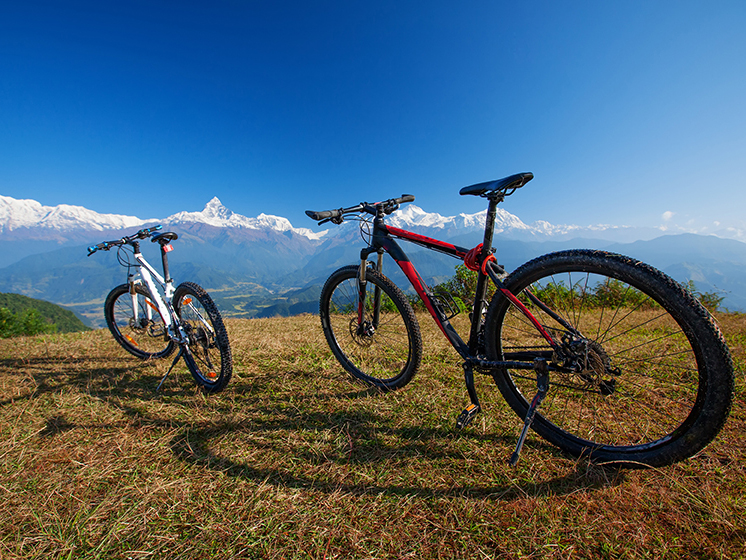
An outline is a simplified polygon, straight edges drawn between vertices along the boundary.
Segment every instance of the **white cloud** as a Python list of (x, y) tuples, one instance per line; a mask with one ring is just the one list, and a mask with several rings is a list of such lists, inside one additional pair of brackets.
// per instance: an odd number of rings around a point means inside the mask
[(671, 211), (665, 211), (661, 216), (664, 221), (670, 221), (674, 215), (675, 213)]

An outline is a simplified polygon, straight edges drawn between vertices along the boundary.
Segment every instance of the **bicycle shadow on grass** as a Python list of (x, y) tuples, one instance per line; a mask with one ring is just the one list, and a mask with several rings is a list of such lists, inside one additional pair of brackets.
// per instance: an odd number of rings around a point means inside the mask
[[(624, 481), (623, 471), (599, 467), (576, 468), (565, 474), (545, 481), (488, 483), (478, 485), (457, 482), (460, 476), (467, 477), (459, 467), (469, 449), (491, 446), (489, 453), (507, 456), (516, 442), (514, 436), (478, 433), (474, 430), (455, 432), (449, 428), (397, 424), (396, 420), (362, 407), (347, 409), (325, 408), (327, 401), (349, 402), (379, 394), (379, 390), (364, 388), (319, 395), (312, 387), (304, 394), (284, 394), (268, 397), (264, 391), (274, 376), (268, 375), (256, 380), (241, 382), (234, 388), (240, 397), (240, 405), (248, 410), (241, 421), (225, 420), (236, 412), (236, 404), (210, 396), (210, 419), (198, 421), (188, 415), (194, 403), (195, 387), (184, 388), (185, 383), (168, 385), (158, 394), (155, 389), (164, 368), (153, 368), (142, 362), (130, 360), (114, 368), (110, 359), (78, 358), (64, 360), (35, 358), (24, 362), (17, 375), (29, 380), (21, 394), (0, 401), (0, 406), (73, 387), (116, 408), (126, 418), (121, 421), (88, 424), (66, 420), (64, 412), (49, 410), (38, 436), (47, 438), (76, 429), (103, 429), (146, 426), (178, 431), (169, 441), (170, 450), (179, 460), (235, 478), (283, 487), (335, 493), (342, 492), (360, 496), (386, 494), (394, 496), (453, 497), (501, 500), (510, 500), (526, 496), (560, 495), (582, 490), (594, 490), (619, 484)], [(427, 482), (417, 482), (416, 472), (411, 483), (391, 483), (345, 482), (364, 479), (368, 469), (388, 468), (392, 462), (407, 466), (413, 465), (425, 475), (435, 469), (453, 469), (453, 483), (447, 489)], [(169, 410), (149, 410), (147, 404), (165, 397), (173, 404), (185, 406), (181, 419)], [(526, 447), (551, 457), (564, 457), (559, 450), (534, 439)], [(0, 360), (0, 366), (10, 370), (19, 365), (18, 359)], [(229, 441), (240, 442), (240, 450), (224, 449)], [(407, 479), (408, 473), (403, 471), (398, 480)], [(497, 474), (497, 478), (519, 478)]]
[(138, 361), (119, 361), (117, 366), (113, 366), (110, 358), (87, 357), (59, 359), (38, 357), (30, 359), (5, 358), (0, 360), (0, 372), (6, 371), (19, 380), (11, 396), (3, 395), (0, 399), (0, 407), (73, 388), (99, 399), (106, 399), (113, 397), (123, 400), (135, 399), (145, 401), (162, 397), (161, 393), (155, 391), (166, 369), (153, 368), (153, 363)]
[[(622, 484), (626, 479), (623, 469), (579, 463), (568, 473), (548, 480), (478, 484), (456, 482), (464, 472), (457, 468), (457, 463), (464, 460), (464, 449), (456, 444), (466, 442), (468, 446), (495, 445), (495, 454), (504, 453), (506, 462), (515, 438), (466, 432), (457, 434), (447, 429), (394, 427), (373, 413), (332, 413), (299, 413), (283, 419), (277, 417), (256, 421), (251, 424), (222, 422), (185, 428), (172, 437), (169, 445), (175, 456), (186, 463), (239, 479), (288, 488), (365, 496), (389, 495), (402, 497), (414, 495), (427, 498), (467, 498), (508, 501), (529, 496), (533, 497), (564, 495), (583, 490), (596, 490)], [(423, 474), (454, 467), (453, 484), (445, 488), (427, 482), (406, 484), (351, 482), (346, 480), (370, 478), (368, 472), (401, 467), (398, 480), (410, 477), (412, 464)], [(337, 438), (337, 442), (319, 450), (315, 441), (303, 441), (303, 435), (321, 432)], [(562, 452), (541, 442), (532, 441), (526, 447), (555, 458), (564, 456)], [(230, 440), (234, 450), (216, 451), (224, 438)], [(509, 475), (498, 475), (505, 480), (519, 478)], [(300, 445), (287, 444), (300, 439)], [(247, 458), (246, 447), (252, 447)], [(419, 478), (416, 471), (411, 480)]]

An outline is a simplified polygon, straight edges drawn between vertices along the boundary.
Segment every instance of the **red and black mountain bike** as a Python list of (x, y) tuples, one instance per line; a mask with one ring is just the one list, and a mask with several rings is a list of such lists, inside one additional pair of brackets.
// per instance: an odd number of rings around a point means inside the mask
[[(414, 310), (401, 290), (381, 272), (383, 252), (394, 259), (462, 361), (470, 404), (458, 417), (457, 428), (464, 428), (481, 409), (474, 385), (474, 372), (492, 375), (506, 401), (525, 422), (510, 462), (515, 465), (529, 428), (570, 454), (598, 461), (662, 466), (693, 456), (715, 438), (729, 415), (735, 378), (729, 350), (711, 314), (682, 286), (663, 273), (632, 258), (597, 250), (570, 250), (543, 255), (519, 267), (507, 277), (495, 257), (492, 245), (497, 204), (533, 178), (529, 172), (463, 188), (459, 194), (486, 197), (488, 206), (483, 243), (471, 250), (384, 224), (384, 219), (403, 203), (415, 201), (413, 195), (333, 210), (305, 213), (314, 220), (339, 224), (356, 214), (368, 246), (361, 250), (361, 264), (344, 267), (334, 272), (325, 283), (320, 300), (321, 323), (330, 348), (343, 367), (356, 378), (386, 391), (406, 386), (421, 365), (422, 345), (419, 326)], [(459, 335), (449, 321), (459, 308), (450, 296), (431, 292), (395, 239), (402, 239), (464, 260), (466, 266), (478, 273), (467, 343)], [(491, 301), (486, 301), (489, 280), (497, 287)]]

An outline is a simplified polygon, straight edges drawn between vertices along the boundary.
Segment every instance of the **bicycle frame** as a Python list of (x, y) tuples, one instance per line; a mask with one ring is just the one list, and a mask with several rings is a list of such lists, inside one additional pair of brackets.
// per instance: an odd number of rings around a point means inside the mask
[[(149, 314), (148, 319), (152, 318), (153, 309), (159, 313), (171, 338), (177, 341), (184, 340), (182, 332), (175, 332), (173, 326), (178, 323), (175, 319), (175, 313), (170, 303), (174, 290), (173, 283), (164, 279), (145, 259), (139, 249), (139, 243), (134, 246), (134, 257), (138, 264), (136, 266), (142, 279), (145, 283), (157, 307), (153, 307), (149, 301), (147, 310)], [(132, 273), (128, 278), (132, 299), (133, 317), (137, 320), (138, 310), (134, 285), (137, 281)], [(165, 300), (161, 295), (161, 291), (165, 294)]]
[[(462, 260), (467, 256), (468, 249), (385, 224), (382, 215), (377, 215), (374, 220), (371, 245), (361, 251), (360, 294), (359, 317), (362, 322), (362, 305), (365, 293), (365, 269), (368, 256), (374, 252), (378, 254), (378, 269), (380, 270), (383, 251), (388, 253), (395, 261), (409, 281), (442, 332), (467, 365), (489, 370), (508, 367), (514, 369), (536, 369), (536, 357), (550, 360), (552, 351), (540, 356), (532, 354), (533, 361), (525, 361), (525, 356), (519, 353), (504, 355), (515, 360), (489, 361), (479, 357), (479, 335), (482, 328), (482, 314), (485, 309), (488, 278), (492, 280), (501, 294), (522, 312), (554, 350), (559, 348), (559, 344), (517, 297), (505, 288), (499, 277), (500, 270), (490, 257), (496, 211), (498, 199), (490, 198), (484, 237), (480, 257), (482, 264), (478, 272), (476, 292), (472, 312), (470, 333), (468, 343), (464, 341), (451, 324), (435, 296), (428, 288), (406, 254), (394, 239), (402, 239)], [(529, 293), (528, 297), (573, 333), (574, 329)], [(377, 326), (380, 304), (380, 290), (376, 287), (373, 324)]]
[[(158, 225), (138, 231), (132, 235), (88, 247), (88, 257), (100, 250), (117, 249), (117, 257), (120, 264), (128, 269), (127, 285), (115, 287), (109, 294), (104, 305), (105, 319), (116, 341), (127, 351), (141, 359), (168, 357), (175, 345), (179, 345), (179, 351), (157, 387), (158, 391), (181, 357), (198, 385), (210, 393), (222, 390), (230, 379), (232, 372), (232, 362), (227, 332), (214, 302), (202, 287), (192, 282), (184, 282), (175, 288), (169, 272), (168, 253), (174, 249), (169, 242), (179, 238), (175, 232), (167, 232), (151, 235), (163, 227)], [(160, 246), (163, 276), (141, 254), (141, 239), (149, 239)], [(164, 340), (165, 348), (158, 342), (153, 343), (160, 347), (154, 351), (148, 343), (145, 348), (139, 348), (142, 337)], [(213, 349), (220, 354), (211, 355)]]
[[(383, 252), (388, 253), (396, 262), (424, 303), (428, 311), (449, 342), (463, 359), (464, 378), (470, 402), (457, 418), (457, 428), (464, 428), (482, 410), (474, 383), (474, 370), (491, 375), (500, 369), (533, 370), (536, 374), (537, 392), (531, 402), (517, 446), (510, 460), (510, 465), (515, 465), (536, 412), (547, 393), (549, 385), (549, 372), (558, 370), (552, 359), (555, 353), (561, 356), (562, 352), (560, 345), (518, 298), (504, 286), (498, 274), (503, 270), (497, 265), (491, 250), (497, 204), (502, 200), (503, 194), (489, 197), (489, 202), (483, 244), (471, 251), (478, 251), (478, 274), (468, 343), (464, 342), (443, 311), (436, 297), (428, 288), (405, 253), (395, 239), (404, 239), (431, 250), (435, 250), (459, 259), (466, 259), (470, 250), (445, 242), (384, 224), (384, 210), (377, 210), (374, 220), (370, 246), (362, 250), (359, 277), (358, 327), (365, 328), (364, 318), (365, 298), (367, 292), (365, 275), (368, 257), (374, 252), (378, 254), (377, 270), (381, 270)], [(489, 361), (480, 355), (479, 337), (483, 328), (482, 315), (485, 308), (488, 277), (494, 282), (499, 292), (526, 317), (548, 343), (551, 350), (540, 352), (504, 352), (502, 361)], [(525, 292), (528, 298), (561, 324), (569, 333), (578, 334), (576, 330), (529, 292)], [(375, 286), (374, 297), (373, 329), (378, 327), (380, 312), (380, 288)]]

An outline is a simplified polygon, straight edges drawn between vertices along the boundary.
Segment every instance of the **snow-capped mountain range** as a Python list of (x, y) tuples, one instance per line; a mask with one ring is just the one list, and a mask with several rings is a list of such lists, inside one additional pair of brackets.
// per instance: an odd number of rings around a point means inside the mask
[[(0, 195), (0, 233), (26, 228), (40, 228), (64, 231), (81, 229), (101, 231), (136, 227), (155, 222), (172, 225), (183, 223), (200, 223), (222, 228), (270, 229), (281, 232), (292, 231), (310, 239), (321, 239), (328, 230), (314, 231), (308, 228), (295, 228), (287, 218), (262, 213), (255, 218), (243, 216), (225, 207), (217, 197), (213, 197), (200, 212), (182, 211), (162, 219), (98, 213), (83, 207), (63, 204), (58, 206), (45, 206), (34, 200), (24, 199), (20, 200)], [(429, 213), (410, 203), (388, 218), (388, 222), (398, 227), (416, 227), (446, 230), (455, 229), (480, 229), (484, 227), (486, 212), (445, 217), (437, 213)], [(497, 230), (502, 231), (514, 229), (528, 231), (532, 230), (518, 218), (504, 210), (498, 208)]]
[(0, 233), (8, 232), (22, 228), (42, 228), (62, 231), (77, 229), (90, 229), (102, 231), (106, 229), (119, 229), (140, 226), (148, 221), (135, 217), (111, 214), (101, 214), (83, 207), (64, 204), (52, 207), (43, 205), (35, 200), (27, 199), (17, 199), (0, 195)]
[(326, 232), (315, 232), (306, 228), (294, 228), (287, 218), (262, 214), (255, 218), (249, 218), (233, 212), (224, 206), (216, 196), (210, 200), (201, 212), (189, 212), (183, 211), (163, 219), (142, 219), (137, 217), (112, 214), (101, 214), (83, 207), (63, 204), (58, 206), (45, 206), (36, 201), (28, 199), (20, 200), (0, 195), (0, 233), (26, 228), (38, 228), (55, 230), (60, 232), (76, 230), (93, 230), (97, 231), (114, 230), (140, 226), (156, 222), (171, 225), (182, 223), (201, 223), (221, 228), (269, 229), (280, 232), (291, 231), (312, 239), (320, 239)]
[[(118, 230), (156, 223), (172, 226), (180, 224), (203, 224), (219, 228), (227, 228), (291, 232), (316, 242), (336, 230), (313, 230), (309, 228), (294, 227), (287, 218), (262, 213), (253, 219), (234, 212), (224, 206), (217, 197), (212, 198), (200, 212), (183, 211), (164, 218), (144, 218), (113, 214), (101, 214), (83, 207), (71, 205), (45, 206), (34, 200), (14, 198), (0, 195), (0, 236), (16, 233), (13, 237), (18, 238), (21, 231), (38, 230), (52, 231), (59, 235), (66, 232)], [(498, 207), (495, 232), (518, 238), (543, 239), (572, 236), (583, 237), (595, 237), (613, 240), (628, 240), (632, 237), (649, 239), (663, 233), (660, 229), (601, 225), (584, 227), (571, 225), (554, 225), (542, 220), (528, 226), (516, 216)], [(450, 236), (483, 230), (487, 210), (473, 214), (459, 214), (455, 216), (443, 216), (437, 213), (430, 213), (413, 204), (408, 204), (390, 216), (387, 222), (398, 227), (425, 230)]]
[(227, 228), (267, 229), (282, 232), (290, 231), (316, 241), (325, 235), (326, 231), (315, 232), (307, 228), (294, 228), (289, 220), (285, 218), (262, 213), (254, 219), (233, 212), (224, 206), (217, 197), (213, 197), (201, 212), (180, 212), (162, 220), (164, 224), (174, 225), (181, 223), (202, 223), (216, 227)]
[[(603, 236), (603, 232), (612, 232), (619, 233), (637, 229), (624, 226), (599, 225), (586, 227), (571, 225), (554, 225), (544, 221), (538, 221), (529, 226), (516, 216), (498, 207), (495, 223), (495, 234), (508, 233), (518, 237), (541, 237), (564, 236), (575, 234), (579, 236), (586, 237), (593, 232)], [(445, 217), (437, 213), (430, 213), (426, 212), (416, 205), (408, 205), (388, 218), (388, 223), (403, 228), (430, 228), (442, 230), (447, 232), (483, 230), (486, 218), (486, 210), (473, 214), (466, 214), (462, 213), (455, 216)], [(648, 235), (640, 232), (643, 237)]]

